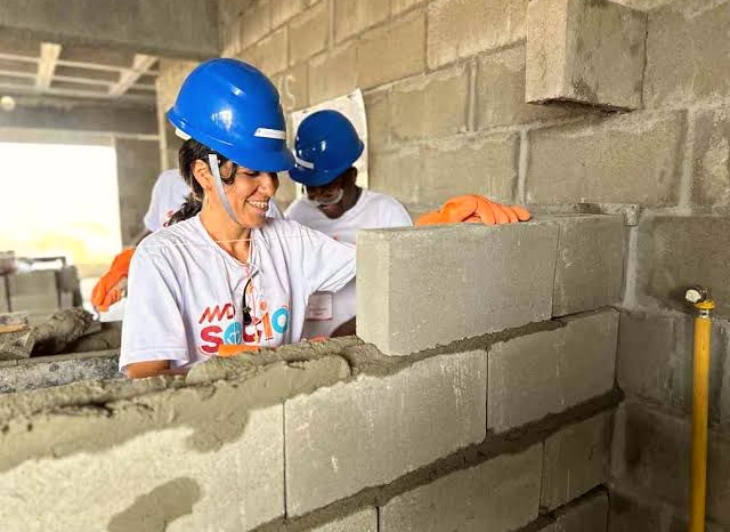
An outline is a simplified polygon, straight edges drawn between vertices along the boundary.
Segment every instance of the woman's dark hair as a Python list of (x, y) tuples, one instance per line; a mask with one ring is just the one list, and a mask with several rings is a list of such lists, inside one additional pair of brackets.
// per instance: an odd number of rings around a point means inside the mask
[[(193, 170), (194, 161), (201, 160), (209, 165), (208, 156), (211, 154), (217, 155), (220, 167), (229, 160), (222, 155), (212, 150), (208, 147), (193, 139), (188, 139), (182, 145), (179, 150), (179, 169), (181, 175), (191, 190), (184, 203), (179, 210), (174, 213), (166, 224), (168, 226), (193, 217), (201, 211), (204, 194), (204, 190), (194, 177)], [(223, 183), (230, 186), (234, 182), (237, 166), (235, 162), (229, 178), (222, 178)]]

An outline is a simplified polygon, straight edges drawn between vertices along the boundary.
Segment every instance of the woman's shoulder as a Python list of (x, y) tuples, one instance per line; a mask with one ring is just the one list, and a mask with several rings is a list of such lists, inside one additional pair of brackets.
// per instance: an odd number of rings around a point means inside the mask
[(186, 247), (193, 249), (198, 248), (202, 237), (200, 232), (198, 219), (196, 217), (164, 227), (148, 236), (138, 245), (138, 251), (155, 255), (163, 255), (173, 250), (178, 250)]

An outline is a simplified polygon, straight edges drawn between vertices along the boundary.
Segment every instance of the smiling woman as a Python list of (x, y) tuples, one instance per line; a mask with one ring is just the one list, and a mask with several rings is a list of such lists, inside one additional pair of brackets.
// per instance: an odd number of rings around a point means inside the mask
[(105, 267), (121, 246), (115, 150), (111, 147), (98, 146), (17, 143), (0, 143), (0, 157), (4, 161), (3, 180), (12, 192), (12, 197), (6, 197), (0, 210), (0, 250), (15, 250), (17, 256), (62, 255), (71, 259), (79, 268), (81, 273)]

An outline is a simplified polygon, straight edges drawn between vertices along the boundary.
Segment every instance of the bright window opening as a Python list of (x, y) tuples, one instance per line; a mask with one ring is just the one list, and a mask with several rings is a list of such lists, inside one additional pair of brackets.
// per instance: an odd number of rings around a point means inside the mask
[(3, 163), (2, 177), (4, 196), (0, 213), (0, 251), (14, 250), (16, 257), (33, 257), (64, 256), (69, 263), (77, 265), (81, 277), (97, 275), (107, 269), (113, 257), (121, 248), (121, 237), (115, 151), (112, 147), (44, 144), (0, 143), (0, 159)]

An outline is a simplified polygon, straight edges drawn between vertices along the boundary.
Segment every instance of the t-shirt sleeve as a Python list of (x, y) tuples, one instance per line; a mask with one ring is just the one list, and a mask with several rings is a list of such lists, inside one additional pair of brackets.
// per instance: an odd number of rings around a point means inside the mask
[(165, 258), (148, 250), (142, 245), (137, 250), (132, 259), (128, 281), (128, 293), (123, 324), (120, 360), (120, 371), (130, 363), (166, 360), (172, 361), (172, 367), (181, 367), (189, 361), (185, 328), (179, 305), (181, 295), (178, 282), (171, 266)]
[(384, 210), (383, 223), (382, 227), (386, 228), (389, 227), (409, 227), (414, 225), (411, 217), (405, 207), (396, 200), (392, 199), (393, 200), (387, 203)]
[(161, 223), (162, 217), (160, 204), (162, 199), (162, 175), (160, 175), (153, 186), (150, 203), (147, 211), (143, 219), (143, 222), (146, 228), (151, 232), (155, 232), (161, 228)]
[(327, 291), (336, 292), (342, 288), (355, 277), (356, 268), (355, 251), (354, 245), (337, 241), (318, 231), (299, 225), (302, 234), (303, 252), (304, 258), (303, 262), (309, 287), (309, 294), (318, 291)]

